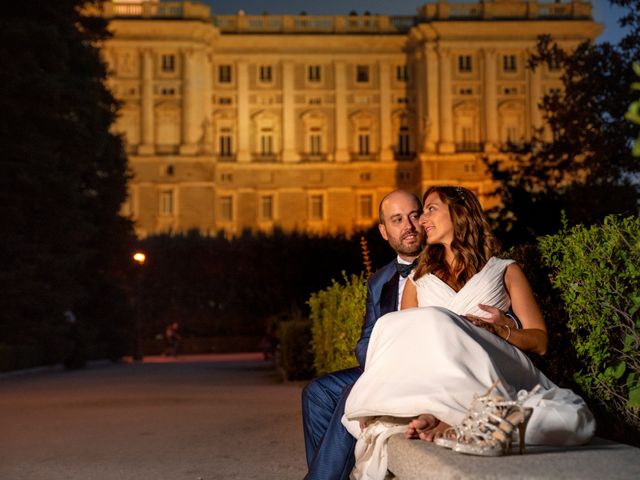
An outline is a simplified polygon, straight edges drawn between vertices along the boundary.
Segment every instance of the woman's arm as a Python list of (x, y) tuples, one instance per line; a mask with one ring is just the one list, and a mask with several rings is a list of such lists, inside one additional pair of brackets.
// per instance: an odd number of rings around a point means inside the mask
[(417, 289), (412, 277), (410, 275), (406, 281), (403, 292), (402, 296), (400, 310), (416, 307), (418, 306)]
[[(511, 299), (512, 309), (522, 323), (522, 329), (512, 331), (508, 341), (522, 350), (537, 353), (543, 355), (547, 349), (548, 338), (546, 325), (539, 307), (534, 297), (533, 292), (527, 279), (524, 273), (518, 264), (514, 263), (507, 267), (504, 279), (506, 289)], [(502, 337), (504, 332), (499, 332)]]
[(505, 287), (511, 299), (511, 308), (519, 319), (522, 325), (522, 329), (515, 328), (515, 323), (497, 308), (485, 305), (478, 305), (481, 309), (489, 313), (491, 317), (483, 318), (472, 315), (467, 315), (468, 319), (478, 326), (484, 328), (491, 324), (491, 328), (486, 328), (525, 352), (533, 352), (542, 355), (546, 353), (548, 340), (547, 329), (539, 307), (534, 297), (529, 283), (521, 268), (515, 262), (507, 267), (504, 278)]

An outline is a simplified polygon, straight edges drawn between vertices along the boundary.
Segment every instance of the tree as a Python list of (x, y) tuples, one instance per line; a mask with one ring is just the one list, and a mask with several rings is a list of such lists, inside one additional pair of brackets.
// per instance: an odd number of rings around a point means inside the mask
[(631, 154), (631, 140), (637, 136), (638, 128), (623, 117), (634, 96), (630, 86), (634, 80), (631, 66), (640, 56), (640, 0), (611, 0), (611, 3), (627, 7), (629, 11), (619, 22), (630, 30), (618, 44), (582, 42), (573, 52), (564, 52), (548, 35), (539, 39), (536, 52), (530, 60), (530, 69), (556, 61), (562, 68), (563, 92), (544, 96), (541, 106), (553, 140), (545, 141), (544, 130), (537, 131), (531, 141), (519, 147), (509, 146), (506, 159), (487, 161), (490, 173), (499, 185), (495, 192), (502, 200), (502, 204), (490, 213), (506, 246), (517, 244), (539, 235), (555, 232), (560, 228), (563, 210), (570, 224), (584, 223), (590, 224), (612, 213), (636, 214), (638, 210), (640, 164)]
[(118, 214), (126, 195), (127, 164), (120, 138), (109, 131), (116, 116), (118, 104), (105, 86), (106, 70), (99, 53), (99, 44), (108, 37), (107, 24), (101, 17), (82, 14), (100, 3), (95, 0), (27, 0), (6, 5), (0, 23), (0, 85), (0, 142), (3, 146), (0, 203), (3, 221), (0, 281), (3, 343), (36, 343), (47, 348), (52, 359), (59, 353), (59, 340), (64, 334), (63, 311), (74, 308), (80, 322), (97, 335), (103, 334), (105, 325), (112, 320), (110, 313), (96, 309), (104, 302), (116, 311), (122, 305), (120, 289), (112, 274), (119, 258), (124, 258), (132, 238), (130, 222)]

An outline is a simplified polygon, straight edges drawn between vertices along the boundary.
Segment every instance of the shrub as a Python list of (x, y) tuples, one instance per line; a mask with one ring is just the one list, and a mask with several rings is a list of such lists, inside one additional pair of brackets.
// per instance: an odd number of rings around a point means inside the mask
[(287, 380), (299, 380), (308, 379), (313, 376), (313, 360), (310, 347), (311, 335), (311, 321), (295, 319), (279, 323), (278, 328), (278, 337), (279, 341), (278, 352), (278, 364), (283, 370)]
[(590, 227), (578, 226), (555, 235), (540, 237), (539, 242), (544, 262), (555, 270), (552, 278), (553, 286), (559, 290), (568, 315), (568, 326), (582, 367), (574, 377), (587, 396), (601, 401), (611, 411), (638, 430), (640, 426), (640, 309), (640, 220), (636, 218), (622, 218), (610, 216), (605, 219), (603, 224)]
[(353, 352), (360, 335), (362, 322), (365, 313), (367, 289), (365, 273), (358, 275), (353, 274), (349, 277), (343, 272), (344, 285), (334, 280), (331, 285), (325, 289), (312, 294), (308, 302), (312, 324), (312, 349), (316, 374), (321, 375), (334, 371), (355, 366), (359, 364)]

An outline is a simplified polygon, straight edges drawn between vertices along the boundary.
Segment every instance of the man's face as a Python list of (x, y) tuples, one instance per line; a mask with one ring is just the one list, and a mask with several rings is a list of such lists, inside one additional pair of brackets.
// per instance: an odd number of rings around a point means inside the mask
[(417, 203), (414, 197), (404, 192), (394, 192), (385, 199), (382, 205), (382, 214), (384, 222), (379, 225), (380, 232), (383, 237), (397, 253), (402, 258), (410, 261), (417, 257), (423, 247), (424, 235), (424, 230), (418, 223), (421, 212)]

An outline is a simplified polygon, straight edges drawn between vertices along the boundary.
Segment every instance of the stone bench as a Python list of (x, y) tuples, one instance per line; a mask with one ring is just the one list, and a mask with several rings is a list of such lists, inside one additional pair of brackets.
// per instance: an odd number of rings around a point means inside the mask
[(484, 457), (464, 455), (418, 440), (407, 440), (401, 433), (389, 439), (388, 449), (389, 459), (388, 469), (396, 480), (423, 480), (436, 479), (440, 480), (467, 479), (475, 480), (504, 479), (532, 480), (545, 479), (557, 480), (562, 479), (640, 480), (640, 449), (630, 446), (596, 438), (589, 444), (581, 447), (528, 447), (525, 455), (514, 454), (501, 457)]

